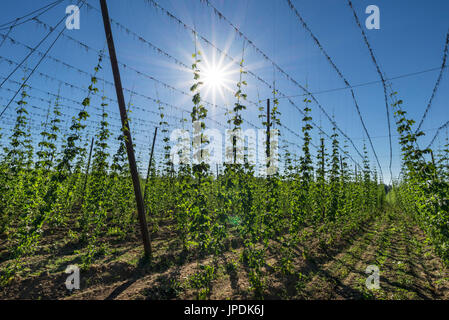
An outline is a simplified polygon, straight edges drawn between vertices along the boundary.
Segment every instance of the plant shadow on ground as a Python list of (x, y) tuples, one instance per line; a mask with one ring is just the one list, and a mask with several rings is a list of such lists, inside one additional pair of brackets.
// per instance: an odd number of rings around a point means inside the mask
[[(184, 252), (176, 240), (167, 241), (164, 237), (171, 233), (164, 232), (163, 237), (155, 234), (153, 250), (154, 254), (151, 264), (142, 258), (140, 242), (134, 239), (112, 241), (109, 252), (96, 263), (81, 271), (81, 290), (70, 292), (64, 287), (67, 276), (64, 272), (68, 264), (81, 264), (81, 256), (73, 253), (82, 246), (74, 242), (56, 242), (47, 250), (41, 251), (39, 257), (34, 257), (27, 268), (31, 268), (36, 275), (26, 278), (20, 277), (4, 288), (0, 289), (0, 297), (4, 299), (120, 299), (198, 299), (198, 289), (188, 286), (189, 279), (200, 271), (200, 265), (214, 267), (214, 278), (208, 283), (205, 298), (218, 299), (246, 299), (255, 297), (255, 292), (249, 289), (249, 269), (240, 260), (243, 247), (241, 242), (231, 239), (224, 245), (225, 250), (213, 259), (212, 255), (201, 257), (194, 248)], [(440, 265), (434, 255), (425, 256), (422, 248), (416, 249), (416, 244), (413, 239), (417, 234), (414, 226), (403, 229), (389, 226), (400, 222), (374, 217), (363, 222), (351, 232), (335, 238), (331, 246), (323, 247), (313, 238), (302, 246), (294, 248), (293, 269), (289, 272), (281, 272), (279, 261), (279, 242), (274, 241), (269, 245), (264, 267), (265, 283), (260, 297), (264, 299), (370, 299), (377, 298), (432, 299), (444, 297), (436, 292), (435, 273), (439, 270), (433, 263)], [(364, 286), (365, 272), (364, 267), (369, 263), (376, 264), (380, 258), (385, 262), (381, 274), (382, 292), (368, 292)], [(442, 293), (447, 292), (447, 284), (443, 283)]]
[(267, 288), (264, 297), (266, 299), (275, 299), (296, 298), (302, 299), (309, 298), (300, 292), (306, 281), (311, 279), (313, 275), (319, 274), (332, 282), (338, 284), (345, 291), (349, 292), (348, 296), (361, 296), (360, 291), (351, 288), (340, 283), (339, 279), (333, 276), (328, 272), (322, 268), (322, 265), (334, 259), (340, 253), (349, 247), (364, 234), (370, 230), (369, 224), (373, 219), (369, 219), (359, 228), (352, 232), (343, 239), (339, 239), (334, 243), (332, 247), (322, 248), (314, 248), (308, 257), (304, 260), (303, 253), (304, 247), (300, 248), (295, 248), (295, 260), (299, 267), (295, 269), (293, 273), (289, 274), (284, 274), (280, 272), (275, 272), (275, 276), (272, 283), (276, 284)]

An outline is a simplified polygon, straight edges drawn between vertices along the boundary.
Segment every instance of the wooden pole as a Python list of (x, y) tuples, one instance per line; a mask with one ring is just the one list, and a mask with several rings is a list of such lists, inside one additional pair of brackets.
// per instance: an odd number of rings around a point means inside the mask
[(430, 150), (431, 157), (433, 166), (434, 166), (434, 177), (437, 181), (438, 180), (437, 167), (435, 161), (434, 155), (432, 150)]
[(87, 184), (88, 175), (90, 167), (92, 153), (93, 149), (94, 141), (94, 137), (92, 137), (92, 139), (89, 153), (88, 160), (85, 177), (84, 183), (81, 200), (81, 204), (83, 204), (85, 193), (86, 188)]
[(147, 224), (144, 205), (136, 162), (133, 147), (132, 139), (125, 104), (125, 102), (121, 80), (113, 38), (111, 28), (109, 15), (106, 0), (100, 0), (102, 14), (106, 38), (107, 40), (112, 70), (114, 77), (116, 92), (120, 113), (123, 133), (125, 137), (125, 141), (134, 190), (140, 226), (145, 255), (146, 258), (151, 259), (151, 247), (150, 236)]
[(324, 178), (325, 174), (325, 150), (324, 139), (322, 139), (321, 142), (321, 153), (322, 159), (321, 168), (323, 176)]
[(237, 139), (235, 135), (235, 131), (234, 130), (233, 141), (233, 163), (235, 166), (236, 162), (236, 147)]
[(340, 161), (341, 173), (343, 174), (344, 169), (343, 166), (343, 160), (341, 154), (340, 156)]
[[(270, 99), (267, 99), (267, 125), (266, 136), (267, 142), (266, 147), (267, 165), (267, 169), (269, 168), (270, 164), (270, 125), (271, 127), (270, 120)], [(268, 172), (267, 173), (268, 175)]]
[(156, 139), (158, 128), (156, 126), (153, 138), (152, 146), (150, 156), (147, 173), (145, 184), (144, 195), (144, 200), (146, 200), (147, 194), (148, 182), (151, 169), (152, 162), (154, 149)]

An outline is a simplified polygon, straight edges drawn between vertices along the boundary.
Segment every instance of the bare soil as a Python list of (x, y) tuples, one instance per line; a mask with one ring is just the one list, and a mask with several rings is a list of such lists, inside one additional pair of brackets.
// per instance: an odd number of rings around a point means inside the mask
[[(73, 250), (82, 250), (77, 243), (68, 241), (64, 230), (46, 236), (42, 248), (34, 255), (26, 259), (25, 267), (6, 287), (0, 288), (0, 299), (98, 299), (102, 300), (115, 299), (129, 300), (150, 299), (253, 299), (256, 293), (250, 287), (248, 269), (241, 260), (242, 244), (235, 239), (227, 242), (227, 251), (218, 257), (208, 256), (200, 258), (196, 252), (185, 252), (180, 249), (180, 245), (170, 223), (161, 223), (159, 231), (153, 235), (154, 258), (151, 264), (141, 260), (142, 248), (137, 237), (119, 241), (110, 239), (107, 254), (85, 270), (81, 270), (81, 290), (68, 291), (65, 286), (67, 276), (64, 272), (68, 265), (80, 263), (80, 257)], [(329, 234), (319, 239), (311, 232), (303, 244), (294, 250), (293, 267), (289, 273), (282, 272), (280, 266), (280, 243), (273, 241), (269, 244), (264, 267), (264, 289), (261, 297), (265, 299), (449, 299), (449, 275), (441, 260), (435, 255), (424, 234), (411, 218), (400, 213), (387, 212), (378, 215), (363, 224), (355, 231), (345, 234)], [(364, 283), (369, 275), (364, 272), (369, 265), (379, 266), (380, 275), (380, 289), (370, 291)], [(202, 266), (214, 267), (214, 278), (204, 287), (195, 287), (191, 281), (193, 276), (202, 272)], [(0, 269), (6, 266), (8, 259), (6, 251), (0, 247)]]

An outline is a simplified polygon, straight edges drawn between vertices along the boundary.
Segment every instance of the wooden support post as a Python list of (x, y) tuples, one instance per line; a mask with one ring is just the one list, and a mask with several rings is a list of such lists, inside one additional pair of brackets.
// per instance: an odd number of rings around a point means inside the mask
[(88, 175), (90, 167), (91, 160), (93, 148), (94, 142), (94, 137), (92, 137), (92, 139), (89, 153), (87, 166), (86, 170), (85, 177), (82, 194), (81, 199), (81, 205), (83, 204), (84, 200), (85, 192), (87, 185)]
[(439, 178), (438, 180), (439, 176), (438, 178), (437, 167), (435, 162), (434, 153), (433, 155), (433, 150), (430, 150), (431, 157), (433, 166), (434, 166), (434, 177), (438, 182)]
[(341, 155), (340, 154), (340, 159), (341, 173), (343, 174), (344, 169), (343, 166), (343, 159)]
[(144, 203), (141, 191), (140, 181), (135, 158), (132, 139), (130, 130), (121, 80), (116, 54), (111, 28), (109, 15), (106, 0), (100, 0), (102, 14), (106, 38), (107, 40), (112, 69), (116, 91), (117, 99), (120, 112), (123, 133), (125, 137), (125, 142), (132, 179), (136, 201), (139, 220), (145, 255), (146, 258), (151, 259), (151, 242), (146, 219)]
[(153, 138), (152, 146), (150, 156), (147, 173), (145, 184), (144, 193), (144, 201), (146, 200), (147, 196), (148, 181), (149, 179), (151, 168), (153, 156), (155, 143), (158, 129), (156, 126)]
[(237, 138), (235, 134), (237, 132), (233, 131), (233, 137), (232, 135), (233, 143), (233, 163), (235, 166), (236, 162), (237, 150), (236, 151)]
[[(266, 137), (267, 141), (266, 146), (267, 166), (267, 170), (270, 166), (270, 125), (271, 127), (270, 118), (270, 99), (267, 99), (267, 120), (266, 127), (267, 125), (266, 133)], [(268, 172), (267, 173), (268, 175)]]
[(324, 141), (322, 138), (321, 143), (321, 153), (322, 159), (321, 168), (323, 176), (325, 176), (326, 172), (325, 174), (325, 148)]

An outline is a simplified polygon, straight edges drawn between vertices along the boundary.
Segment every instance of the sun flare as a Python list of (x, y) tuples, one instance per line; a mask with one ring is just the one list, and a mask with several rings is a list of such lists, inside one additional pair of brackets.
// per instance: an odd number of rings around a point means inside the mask
[(226, 96), (225, 93), (232, 92), (233, 77), (234, 72), (236, 71), (232, 68), (231, 64), (225, 65), (222, 64), (222, 59), (219, 61), (215, 61), (215, 56), (210, 60), (203, 56), (204, 62), (202, 66), (201, 79), (204, 84), (204, 94), (207, 99), (212, 99), (211, 103), (218, 103), (217, 99), (223, 102)]
[(226, 76), (224, 70), (219, 69), (217, 66), (213, 66), (208, 68), (204, 71), (204, 82), (206, 86), (209, 86), (216, 89), (220, 88), (224, 85), (226, 80)]

